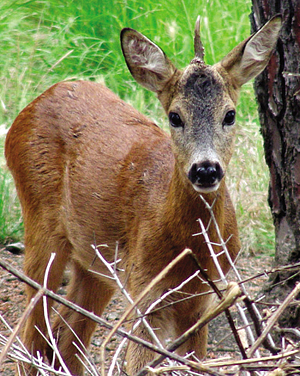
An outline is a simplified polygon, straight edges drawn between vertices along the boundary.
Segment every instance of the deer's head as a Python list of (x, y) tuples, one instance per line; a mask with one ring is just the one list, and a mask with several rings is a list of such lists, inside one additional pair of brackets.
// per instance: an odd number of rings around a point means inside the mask
[(174, 154), (180, 170), (189, 181), (197, 192), (207, 193), (217, 190), (224, 175), (232, 154), (235, 131), (235, 110), (240, 87), (245, 83), (259, 74), (267, 65), (276, 44), (281, 25), (281, 16), (276, 16), (271, 20), (259, 31), (238, 45), (221, 61), (211, 66), (205, 64), (203, 58), (204, 54), (199, 32), (199, 17), (196, 23), (194, 43), (195, 49), (195, 57), (185, 69), (178, 70), (159, 47), (143, 35), (134, 30), (127, 28), (122, 30), (121, 41), (124, 56), (129, 69), (132, 75), (138, 83), (157, 94), (169, 118)]

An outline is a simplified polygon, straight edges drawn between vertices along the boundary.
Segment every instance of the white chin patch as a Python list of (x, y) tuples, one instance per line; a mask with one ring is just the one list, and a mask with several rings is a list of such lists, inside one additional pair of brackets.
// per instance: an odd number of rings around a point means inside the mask
[(196, 192), (201, 193), (208, 193), (215, 192), (219, 187), (220, 183), (218, 183), (210, 187), (204, 187), (197, 185), (193, 184), (193, 188), (194, 188)]

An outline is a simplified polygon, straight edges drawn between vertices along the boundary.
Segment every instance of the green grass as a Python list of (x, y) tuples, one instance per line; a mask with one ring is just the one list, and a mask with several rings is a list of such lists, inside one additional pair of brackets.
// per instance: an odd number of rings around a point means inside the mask
[[(0, 124), (8, 128), (22, 108), (51, 85), (64, 79), (85, 79), (104, 83), (120, 96), (163, 126), (167, 123), (156, 97), (137, 85), (129, 74), (120, 49), (119, 34), (122, 27), (132, 27), (142, 32), (160, 46), (178, 67), (185, 67), (193, 57), (193, 30), (197, 15), (201, 14), (201, 36), (206, 51), (205, 58), (207, 63), (211, 64), (222, 58), (239, 42), (249, 35), (250, 27), (248, 16), (251, 10), (251, 0), (163, 0), (159, 2), (152, 0), (47, 0), (2, 0), (0, 6), (0, 66), (2, 78), (0, 85)], [(273, 248), (274, 239), (270, 215), (266, 201), (268, 181), (268, 172), (264, 164), (262, 143), (260, 135), (252, 84), (245, 86), (239, 106), (239, 128), (237, 140), (237, 150), (232, 162), (228, 181), (236, 208), (244, 247), (254, 252), (269, 250)], [(0, 168), (4, 166), (3, 153), (3, 137), (0, 136)], [(0, 237), (0, 242), (12, 237), (4, 229)], [(6, 184), (9, 175), (5, 172), (0, 177)], [(2, 220), (10, 217), (10, 213), (0, 213)], [(7, 204), (8, 211), (16, 205)], [(3, 198), (6, 193), (0, 191)], [(11, 194), (13, 203), (15, 194)], [(10, 199), (5, 195), (5, 201)]]
[(6, 171), (0, 170), (0, 192), (1, 196), (0, 205), (0, 242), (8, 242), (20, 239), (23, 234), (23, 228), (22, 219), (20, 216), (20, 208), (19, 204), (14, 187), (12, 183), (12, 178), (10, 174)]

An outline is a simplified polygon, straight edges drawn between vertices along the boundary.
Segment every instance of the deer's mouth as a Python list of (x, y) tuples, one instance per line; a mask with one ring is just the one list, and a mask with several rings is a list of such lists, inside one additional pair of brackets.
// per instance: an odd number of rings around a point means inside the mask
[(220, 185), (220, 181), (219, 181), (215, 183), (215, 184), (207, 186), (207, 185), (192, 184), (193, 187), (196, 192), (201, 193), (209, 193), (217, 191)]

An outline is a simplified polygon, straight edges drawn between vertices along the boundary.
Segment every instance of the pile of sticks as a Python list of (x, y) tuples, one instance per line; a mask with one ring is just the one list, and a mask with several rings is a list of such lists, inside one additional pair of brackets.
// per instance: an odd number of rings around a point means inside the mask
[[(243, 281), (236, 267), (230, 258), (225, 242), (219, 235), (221, 252), (216, 254), (207, 234), (207, 229), (199, 219), (200, 234), (204, 237), (220, 276), (220, 281), (212, 281), (202, 268), (194, 254), (190, 249), (186, 249), (171, 262), (145, 289), (134, 302), (120, 281), (118, 266), (118, 249), (117, 245), (115, 261), (110, 265), (100, 253), (103, 246), (92, 245), (96, 254), (106, 266), (110, 274), (109, 278), (114, 279), (120, 290), (129, 304), (122, 316), (115, 325), (72, 303), (61, 296), (47, 289), (47, 280), (55, 255), (51, 255), (46, 272), (43, 286), (39, 285), (11, 266), (6, 262), (0, 259), (0, 266), (24, 282), (35, 288), (37, 292), (14, 328), (11, 328), (0, 313), (0, 321), (12, 332), (8, 339), (0, 334), (0, 343), (2, 347), (0, 357), (0, 366), (8, 358), (14, 361), (21, 366), (22, 362), (30, 363), (39, 371), (40, 375), (49, 375), (72, 376), (60, 355), (56, 341), (52, 334), (47, 307), (47, 299), (50, 298), (57, 302), (77, 311), (86, 316), (108, 330), (107, 334), (100, 347), (101, 367), (96, 367), (91, 356), (86, 349), (77, 348), (84, 362), (84, 366), (89, 375), (98, 376), (109, 376), (124, 375), (124, 350), (128, 341), (133, 341), (151, 350), (156, 353), (154, 360), (134, 376), (153, 375), (200, 375), (227, 376), (231, 375), (270, 376), (283, 376), (300, 375), (300, 330), (293, 328), (284, 331), (280, 345), (275, 346), (271, 333), (278, 325), (279, 318), (289, 305), (297, 303), (296, 298), (300, 291), (300, 284), (296, 285), (292, 291), (273, 311), (266, 320), (263, 320), (254, 301), (247, 292), (246, 287), (247, 281)], [(146, 317), (169, 295), (178, 291), (192, 279), (199, 277), (210, 286), (210, 293), (215, 295), (214, 304), (200, 317), (198, 321), (181, 336), (164, 347), (156, 343), (154, 329), (150, 327)], [(239, 350), (239, 356), (222, 357), (212, 360), (199, 361), (191, 353), (183, 357), (176, 354), (176, 349), (198, 330), (221, 314), (225, 313), (228, 325)], [(56, 369), (40, 356), (33, 356), (25, 347), (19, 337), (19, 333), (32, 309), (41, 297), (44, 301), (44, 313), (48, 329), (48, 337), (45, 338), (61, 365), (60, 370)], [(139, 304), (162, 278), (178, 263), (188, 255), (193, 258), (197, 266), (197, 271), (179, 286), (172, 290), (167, 292), (149, 306), (146, 312), (142, 314), (138, 308)], [(219, 266), (218, 258), (221, 254), (225, 254), (232, 266), (236, 282), (229, 282)], [(147, 342), (133, 335), (134, 330), (142, 322), (153, 337), (153, 343)], [(124, 330), (123, 325), (131, 315), (133, 310), (137, 311), (138, 318), (131, 332)], [(107, 357), (106, 350), (107, 346), (115, 337), (119, 337), (119, 344), (116, 348), (113, 355)], [(232, 315), (233, 305), (238, 314), (242, 323), (241, 328), (237, 327)], [(218, 230), (212, 208), (205, 201), (207, 208), (211, 214), (211, 221), (209, 226), (213, 224)], [(276, 270), (299, 270), (300, 264), (286, 266)], [(299, 340), (293, 340), (289, 337), (289, 333)], [(264, 273), (274, 273), (274, 269)], [(247, 341), (243, 341), (243, 337), (247, 337)]]

